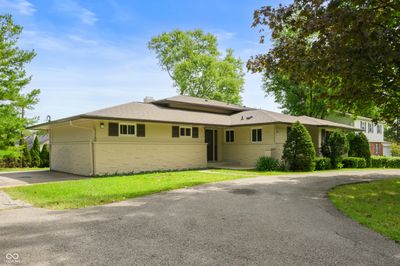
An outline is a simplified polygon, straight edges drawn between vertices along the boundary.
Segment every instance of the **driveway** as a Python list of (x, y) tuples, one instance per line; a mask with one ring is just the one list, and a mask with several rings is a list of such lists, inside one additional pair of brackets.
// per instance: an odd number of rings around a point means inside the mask
[(54, 182), (61, 181), (81, 179), (85, 177), (72, 174), (52, 171), (46, 170), (37, 170), (33, 171), (26, 171), (10, 172), (4, 173), (0, 172), (0, 188), (15, 186), (26, 185), (38, 183)]
[(30, 207), (12, 210), (0, 211), (0, 256), (5, 257), (7, 253), (18, 253), (21, 264), (44, 265), (80, 264), (87, 265), (223, 265), (301, 265), (305, 264), (320, 265), (400, 265), (400, 246), (344, 216), (335, 209), (326, 197), (327, 190), (339, 184), (400, 176), (400, 171), (374, 171), (330, 173), (292, 176), (262, 177), (223, 182), (167, 192), (107, 205), (71, 211), (52, 211)]

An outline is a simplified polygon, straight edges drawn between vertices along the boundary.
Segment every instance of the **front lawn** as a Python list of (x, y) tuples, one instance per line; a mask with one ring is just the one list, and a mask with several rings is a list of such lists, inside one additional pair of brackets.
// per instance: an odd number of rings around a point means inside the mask
[(390, 180), (382, 180), (366, 183), (361, 183), (339, 186), (333, 189), (329, 193), (329, 197), (336, 207), (348, 216), (362, 224), (400, 243), (400, 179), (392, 179)]
[(209, 173), (201, 171), (183, 171), (179, 172), (152, 173), (123, 176), (91, 178), (61, 182), (41, 184), (8, 188), (3, 189), (14, 199), (20, 199), (36, 206), (51, 209), (62, 209), (79, 208), (96, 205), (104, 204), (163, 191), (175, 189), (207, 183), (249, 177), (253, 177), (248, 175), (233, 175), (226, 173)]

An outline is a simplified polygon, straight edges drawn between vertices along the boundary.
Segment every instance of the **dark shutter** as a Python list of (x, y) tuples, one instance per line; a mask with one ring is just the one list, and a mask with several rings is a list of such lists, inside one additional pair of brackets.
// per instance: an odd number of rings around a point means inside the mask
[(192, 138), (199, 138), (199, 128), (197, 127), (193, 127), (192, 130)]
[(119, 131), (118, 127), (119, 127), (118, 123), (110, 123), (112, 122), (108, 123), (108, 130), (109, 136), (119, 136)]
[(145, 124), (137, 124), (137, 137), (145, 137)]
[(225, 134), (225, 142), (229, 142), (230, 138), (230, 134), (229, 136), (230, 132), (231, 131), (226, 131)]
[(179, 126), (172, 126), (172, 137), (174, 138), (178, 138), (179, 136)]

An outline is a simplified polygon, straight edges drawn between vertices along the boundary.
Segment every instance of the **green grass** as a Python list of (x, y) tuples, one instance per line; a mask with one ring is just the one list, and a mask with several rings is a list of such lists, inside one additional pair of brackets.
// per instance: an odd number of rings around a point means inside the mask
[(0, 172), (7, 172), (24, 171), (41, 170), (49, 170), (49, 168), (43, 168), (33, 167), (31, 168), (0, 168)]
[(210, 169), (208, 170), (214, 172), (218, 173), (239, 174), (256, 176), (260, 176), (281, 175), (302, 174), (322, 173), (325, 172), (349, 171), (356, 171), (377, 170), (384, 170), (384, 168), (344, 168), (340, 169), (322, 170), (321, 170), (310, 172), (299, 172), (277, 171), (258, 171), (254, 169), (233, 170), (231, 169)]
[(387, 180), (382, 180), (366, 183), (362, 183), (339, 186), (333, 189), (329, 193), (329, 197), (335, 206), (346, 215), (366, 226), (394, 240), (399, 243), (400, 241), (400, 178)]
[(207, 183), (247, 177), (252, 177), (247, 175), (232, 175), (225, 173), (216, 174), (199, 171), (183, 171), (177, 172), (152, 173), (123, 176), (91, 178), (68, 181), (7, 188), (2, 189), (14, 199), (20, 199), (36, 206), (51, 209), (62, 209), (79, 208), (109, 203), (163, 191), (197, 185)]

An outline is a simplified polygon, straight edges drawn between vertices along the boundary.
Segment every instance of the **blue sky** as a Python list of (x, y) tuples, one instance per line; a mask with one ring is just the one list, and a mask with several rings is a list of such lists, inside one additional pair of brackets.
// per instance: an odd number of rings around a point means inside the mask
[[(38, 88), (42, 91), (39, 104), (31, 111), (31, 115), (38, 116), (42, 122), (48, 114), (54, 119), (77, 114), (130, 101), (140, 101), (146, 96), (152, 96), (158, 99), (175, 95), (176, 90), (167, 74), (161, 70), (152, 52), (147, 49), (147, 43), (151, 37), (177, 28), (185, 30), (200, 28), (217, 36), (219, 41), (220, 49), (233, 48), (238, 56), (245, 62), (252, 55), (265, 52), (270, 44), (259, 45), (257, 30), (251, 28), (253, 10), (263, 5), (284, 3), (289, 1), (217, 0), (187, 1), (150, 1), (108, 0), (100, 1), (54, 0), (0, 0), (0, 12), (12, 14), (16, 22), (25, 27), (19, 44), (23, 48), (36, 50), (37, 56), (27, 69), (34, 77), (27, 89)], [(244, 104), (248, 106), (259, 107), (275, 111), (279, 110), (272, 97), (265, 98), (261, 86), (261, 76), (247, 73), (243, 97)]]

